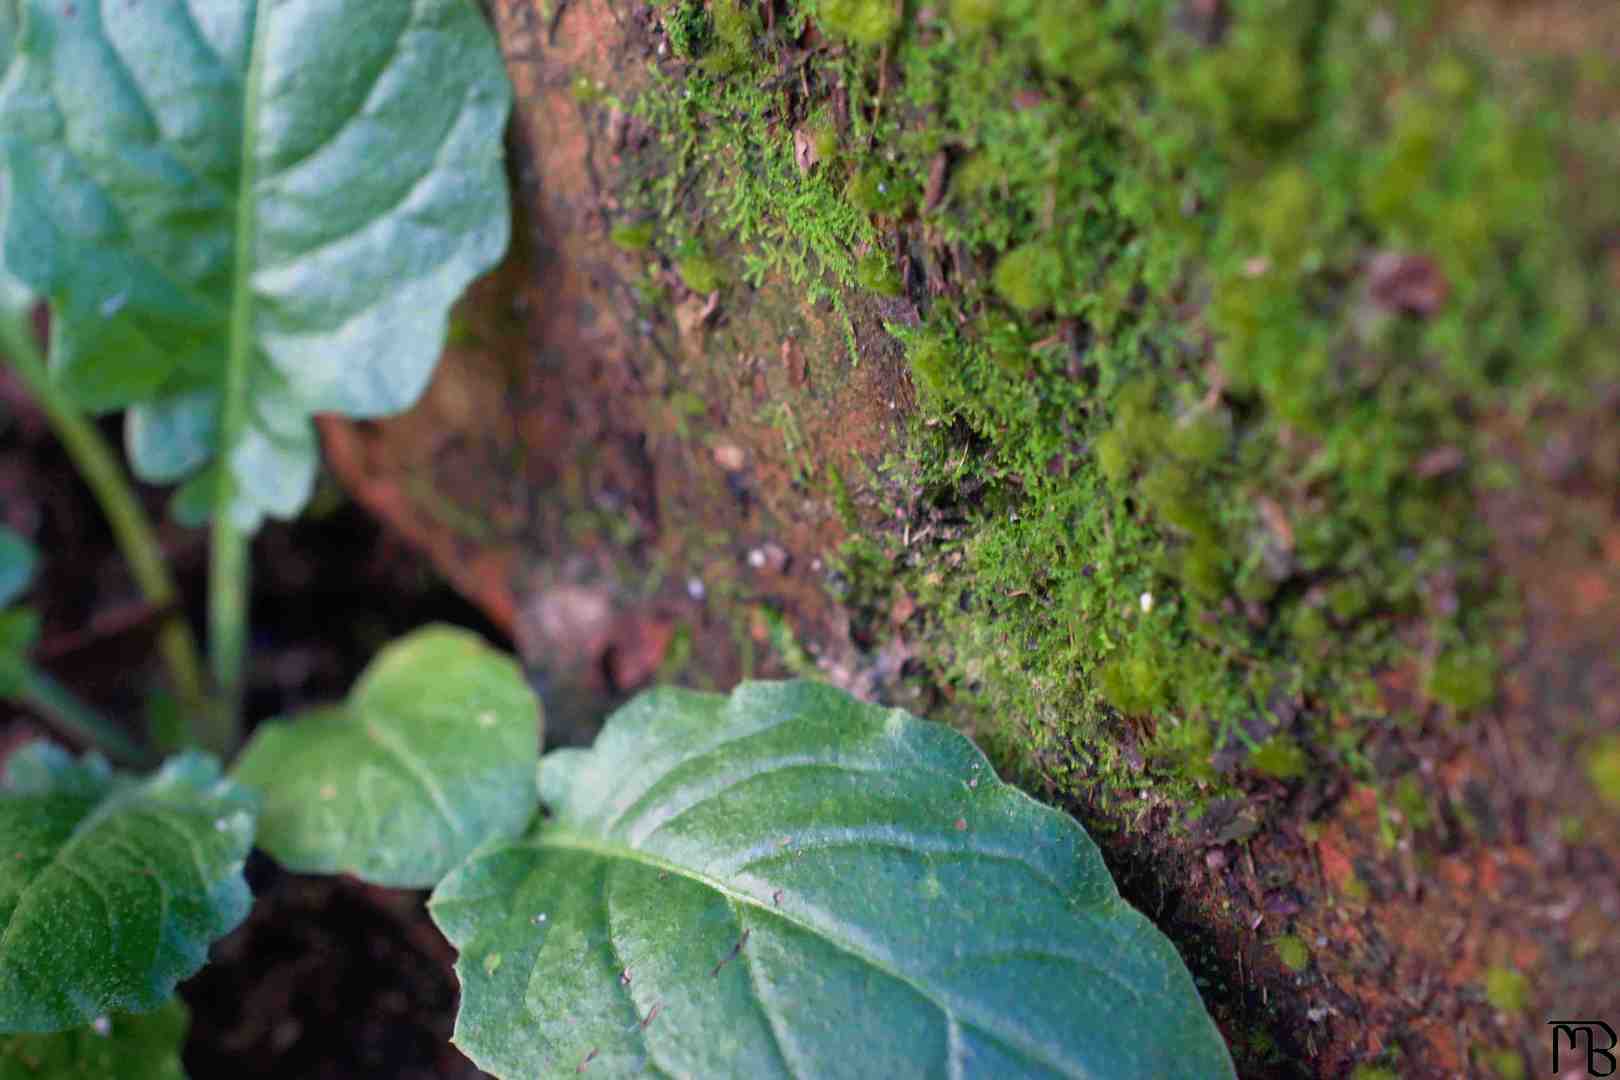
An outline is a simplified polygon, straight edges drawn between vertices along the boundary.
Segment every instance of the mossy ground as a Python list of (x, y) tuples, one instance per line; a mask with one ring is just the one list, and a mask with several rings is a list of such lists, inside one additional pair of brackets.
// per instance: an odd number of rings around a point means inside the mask
[(920, 406), (909, 450), (886, 465), (887, 489), (914, 532), (956, 535), (898, 546), (886, 535), (858, 539), (844, 552), (852, 607), (882, 619), (897, 592), (918, 598), (928, 678), (967, 706), (1003, 763), (1093, 797), (1099, 780), (1133, 799), (1149, 786), (1190, 813), (1250, 775), (1295, 781), (1321, 766), (1382, 782), (1363, 750), (1369, 727), (1404, 722), (1382, 706), (1373, 676), (1399, 664), (1421, 667), (1429, 700), (1461, 718), (1491, 699), (1496, 651), (1511, 626), (1512, 590), (1489, 576), (1476, 498), (1515, 479), (1478, 439), (1479, 418), (1573, 391), (1619, 368), (1612, 297), (1592, 288), (1620, 185), (1587, 182), (1576, 201), (1565, 182), (1571, 153), (1601, 175), (1620, 176), (1613, 150), (1575, 120), (1568, 103), (1613, 72), (1578, 60), (1532, 73), (1505, 70), (1447, 29), (1443, 4), (1245, 0), (1222, 7), (1111, 0), (960, 1), (897, 12), (894, 3), (820, 0), (777, 5), (772, 27), (734, 0), (666, 0), (656, 5), (679, 64), (659, 66), (652, 91), (624, 105), (653, 129), (658, 165), (631, 195), (621, 231), (705, 289), (783, 276), (838, 312), (862, 291), (906, 301), (889, 329), (904, 344)]

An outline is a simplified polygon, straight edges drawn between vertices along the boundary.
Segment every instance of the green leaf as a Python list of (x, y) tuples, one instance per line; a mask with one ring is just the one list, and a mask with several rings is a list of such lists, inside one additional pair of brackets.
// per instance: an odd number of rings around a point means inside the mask
[(0, 796), (0, 927), (0, 1032), (48, 1032), (81, 1026), (113, 1011), (147, 1012), (167, 1002), (177, 982), (200, 969), (210, 944), (239, 924), (251, 903), (241, 867), (251, 843), (254, 816), (251, 795), (221, 775), (213, 759), (194, 753), (174, 757), (148, 778), (115, 775), (97, 755), (77, 761), (52, 744), (33, 743), (11, 756)]
[(180, 1000), (172, 999), (158, 1011), (141, 1015), (114, 1014), (97, 1019), (91, 1025), (55, 1034), (0, 1036), (0, 1080), (104, 1080), (113, 1076), (121, 1080), (185, 1080), (180, 1054), (190, 1020), (188, 1010)]
[(0, 525), (0, 608), (4, 608), (20, 597), (30, 584), (37, 565), (37, 553), (33, 546), (19, 534), (8, 528)]
[(537, 801), (534, 778), (540, 743), (539, 706), (518, 665), (468, 631), (432, 626), (386, 647), (367, 669), (345, 703), (260, 727), (235, 768), (237, 778), (264, 795), (258, 843), (286, 866), (302, 872), (347, 872), (374, 883), (398, 887), (425, 887), (434, 884), (485, 840), (517, 836), (533, 817)]
[(998, 781), (981, 753), (955, 731), (809, 683), (753, 684), (724, 697), (668, 689), (644, 694), (613, 716), (591, 750), (554, 750), (540, 765), (541, 800), (550, 812), (522, 840), (485, 848), (443, 882), (429, 901), (433, 918), (458, 949), (463, 1001), (454, 1039), (477, 1064), (501, 1077), (572, 1076), (583, 1062), (606, 1075), (865, 1077), (910, 1076), (1231, 1076), (1230, 1058), (1171, 943), (1119, 897), (1094, 845), (1073, 820)]
[[(129, 445), (137, 473), (164, 482), (222, 456), (236, 481), (231, 517), (248, 528), (266, 514), (289, 517), (309, 498), (319, 453), (310, 415), (321, 410), (368, 418), (402, 410), (419, 396), (441, 351), (450, 303), (506, 249), (509, 225), (501, 139), (511, 94), (493, 37), (471, 0), (154, 0), (111, 4), (0, 0), (0, 38), (12, 37), (16, 58), (0, 92), (0, 167), (10, 172), (13, 207), (0, 242), (12, 272), (52, 303), (54, 373), (85, 408), (131, 407)], [(227, 392), (249, 401), (245, 431), (223, 450), (217, 416)], [(245, 388), (226, 388), (227, 371), (245, 363)]]

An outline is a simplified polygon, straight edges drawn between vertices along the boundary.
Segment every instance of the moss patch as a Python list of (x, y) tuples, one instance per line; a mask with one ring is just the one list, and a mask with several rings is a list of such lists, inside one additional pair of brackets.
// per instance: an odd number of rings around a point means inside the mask
[[(712, 284), (737, 291), (780, 276), (840, 314), (865, 297), (888, 297), (920, 406), (910, 446), (883, 469), (887, 517), (931, 538), (898, 557), (846, 560), (875, 623), (897, 592), (917, 597), (923, 614), (907, 628), (931, 682), (963, 705), (1002, 763), (1075, 794), (1146, 789), (1188, 810), (1250, 781), (1306, 782), (1322, 767), (1383, 781), (1363, 749), (1369, 732), (1391, 723), (1372, 676), (1396, 664), (1419, 662), (1428, 700), (1464, 721), (1494, 693), (1493, 651), (1512, 622), (1512, 595), (1488, 572), (1477, 498), (1496, 474), (1478, 417), (1566, 394), (1619, 367), (1613, 294), (1594, 289), (1603, 231), (1620, 213), (1616, 150), (1571, 114), (1585, 68), (1532, 79), (1497, 66), (1426, 5), (1347, 0), (1235, 0), (1206, 21), (1170, 0), (963, 0), (902, 10), (886, 0), (783, 4), (770, 33), (726, 5), (661, 4), (676, 61), (658, 67), (651, 92), (625, 106), (655, 133), (654, 154), (627, 202), (657, 224), (649, 245), (692, 282), (684, 250), (721, 251), (735, 270)], [(1588, 173), (1577, 200), (1561, 163), (1575, 155)], [(808, 58), (812, 22), (841, 45)]]
[(1288, 969), (1296, 973), (1303, 972), (1310, 962), (1310, 950), (1303, 940), (1294, 935), (1283, 935), (1272, 940), (1272, 947), (1278, 958)]
[(1492, 1007), (1506, 1013), (1517, 1014), (1523, 1012), (1528, 1004), (1529, 986), (1528, 979), (1516, 969), (1497, 966), (1486, 971), (1484, 982), (1485, 995)]

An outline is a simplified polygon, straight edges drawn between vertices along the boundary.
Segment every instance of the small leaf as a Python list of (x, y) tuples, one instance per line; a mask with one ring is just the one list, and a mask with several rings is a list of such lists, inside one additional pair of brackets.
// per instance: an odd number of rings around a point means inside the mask
[(59, 1033), (0, 1036), (0, 1080), (104, 1080), (113, 1076), (121, 1080), (185, 1080), (180, 1055), (190, 1020), (188, 1010), (180, 999), (173, 999), (152, 1014), (132, 1015), (117, 1013), (95, 1019), (90, 1025)]
[(37, 553), (32, 545), (20, 535), (8, 528), (0, 525), (0, 608), (8, 606), (20, 596), (29, 586), (37, 565)]
[(533, 817), (537, 800), (533, 782), (539, 752), (540, 708), (518, 665), (468, 631), (438, 626), (416, 632), (384, 649), (368, 668), (344, 704), (261, 726), (238, 763), (236, 777), (265, 796), (258, 843), (286, 866), (302, 872), (347, 872), (374, 883), (399, 887), (430, 887), (485, 840), (516, 836)]
[(11, 756), (0, 798), (0, 980), (0, 1032), (46, 1032), (78, 1027), (114, 1011), (146, 1012), (166, 1003), (178, 981), (200, 969), (210, 944), (237, 926), (252, 900), (241, 871), (254, 828), (251, 795), (221, 776), (214, 760), (194, 752), (172, 758), (148, 778), (115, 775), (97, 755), (76, 762), (58, 747), (34, 742)]
[(608, 1075), (851, 1077), (924, 1076), (1232, 1076), (1229, 1056), (1173, 946), (1119, 896), (1093, 844), (1073, 820), (1000, 782), (972, 743), (947, 728), (861, 702), (825, 685), (755, 683), (724, 697), (671, 690), (645, 693), (612, 717), (591, 751), (555, 750), (541, 762), (541, 798), (550, 813), (519, 841), (489, 846), (444, 880), (429, 903), (433, 918), (456, 946), (463, 1001), (454, 1040), (481, 1067), (503, 1077), (570, 1076), (587, 1068)]
[[(0, 1), (0, 61), (13, 54), (0, 88), (0, 171), (9, 172), (12, 205), (0, 241), (10, 272), (52, 303), (53, 375), (87, 409), (130, 408), (132, 464), (142, 477), (167, 483), (217, 457), (237, 480), (229, 512), (240, 528), (296, 513), (309, 498), (319, 453), (310, 415), (323, 410), (366, 418), (400, 411), (420, 395), (442, 349), (449, 305), (507, 246), (509, 221), (501, 139), (511, 94), (492, 34), (471, 0), (146, 0), (136, 3)], [(213, 420), (227, 394), (249, 403), (246, 429), (225, 448)], [(244, 370), (245, 385), (227, 387), (229, 370)]]

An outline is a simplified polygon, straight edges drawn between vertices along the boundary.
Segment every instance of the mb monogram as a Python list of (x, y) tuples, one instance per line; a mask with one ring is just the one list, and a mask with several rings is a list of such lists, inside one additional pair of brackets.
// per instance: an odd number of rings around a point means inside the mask
[[(1585, 1042), (1585, 1070), (1587, 1075), (1595, 1077), (1607, 1077), (1616, 1073), (1616, 1056), (1614, 1052), (1617, 1040), (1616, 1031), (1603, 1020), (1583, 1019), (1579, 1020), (1548, 1020), (1547, 1024), (1552, 1028), (1551, 1070), (1554, 1076), (1561, 1075), (1561, 1063), (1577, 1053), (1583, 1037)], [(1567, 1040), (1566, 1056), (1561, 1059), (1561, 1042)], [(1600, 1045), (1600, 1035), (1607, 1040)]]

